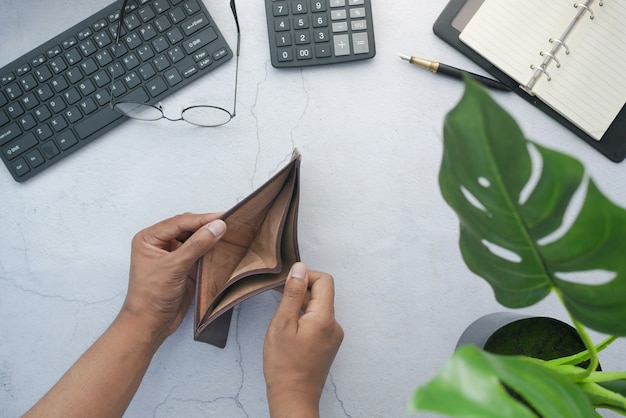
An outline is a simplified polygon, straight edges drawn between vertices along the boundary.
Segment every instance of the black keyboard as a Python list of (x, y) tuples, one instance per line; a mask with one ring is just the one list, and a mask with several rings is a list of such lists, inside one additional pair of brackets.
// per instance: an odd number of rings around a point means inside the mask
[(201, 0), (132, 0), (128, 2), (116, 61), (113, 60), (115, 37), (123, 0), (119, 0), (0, 69), (0, 148), (2, 160), (16, 181), (23, 182), (128, 119), (110, 108), (110, 96), (111, 74), (115, 74), (115, 101), (129, 101), (155, 103), (232, 58), (232, 52)]

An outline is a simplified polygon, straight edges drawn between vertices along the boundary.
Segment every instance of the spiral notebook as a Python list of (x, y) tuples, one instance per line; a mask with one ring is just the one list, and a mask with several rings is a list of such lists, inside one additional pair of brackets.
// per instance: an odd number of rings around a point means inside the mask
[[(587, 0), (577, 2), (573, 0), (452, 0), (434, 27), (435, 33), (480, 64), (498, 78), (510, 85), (520, 95), (549, 114), (602, 152), (613, 161), (622, 161), (626, 155), (626, 2), (622, 0)], [(459, 24), (461, 18), (466, 20)]]

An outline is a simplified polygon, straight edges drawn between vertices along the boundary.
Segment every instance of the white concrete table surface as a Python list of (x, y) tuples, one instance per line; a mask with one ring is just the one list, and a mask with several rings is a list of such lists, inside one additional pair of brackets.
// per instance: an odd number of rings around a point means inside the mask
[[(138, 230), (178, 213), (226, 210), (256, 188), (287, 162), (294, 146), (302, 152), (299, 242), (303, 260), (312, 268), (333, 273), (336, 283), (336, 313), (346, 335), (322, 395), (321, 410), (324, 417), (405, 417), (407, 404), (416, 387), (433, 376), (451, 354), (462, 330), (480, 315), (501, 310), (486, 282), (470, 273), (459, 255), (457, 218), (441, 197), (437, 180), (442, 151), (442, 121), (462, 95), (462, 82), (422, 71), (400, 60), (395, 53), (418, 55), (476, 72), (480, 69), (433, 34), (432, 25), (447, 1), (373, 0), (377, 56), (359, 63), (282, 71), (271, 67), (263, 1), (238, 0), (238, 9), (242, 33), (237, 117), (225, 127), (202, 129), (179, 122), (127, 122), (24, 184), (16, 183), (3, 166), (0, 174), (0, 417), (18, 417), (41, 397), (115, 318), (126, 293), (131, 238)], [(130, 417), (268, 417), (262, 368), (262, 343), (280, 294), (270, 291), (236, 307), (228, 344), (224, 350), (193, 341), (191, 310), (179, 330), (159, 349), (126, 415)], [(1, 67), (106, 5), (109, 1), (1, 0), (0, 63)], [(512, 93), (493, 94), (519, 121), (528, 136), (545, 145), (568, 152), (583, 161), (602, 190), (617, 203), (626, 207), (626, 165), (612, 163), (570, 132)], [(162, 102), (173, 114), (185, 105), (203, 103), (231, 106), (234, 60)], [(234, 31), (227, 0), (205, 2), (232, 46)], [(605, 369), (625, 369), (623, 341), (601, 354)], [(522, 311), (567, 319), (555, 297)]]

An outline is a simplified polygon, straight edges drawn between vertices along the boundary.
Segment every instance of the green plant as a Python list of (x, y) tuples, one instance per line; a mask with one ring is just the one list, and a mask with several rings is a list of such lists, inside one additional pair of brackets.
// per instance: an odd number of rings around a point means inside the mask
[[(626, 415), (626, 372), (597, 372), (598, 353), (626, 332), (626, 211), (609, 201), (586, 174), (583, 165), (572, 157), (553, 151), (526, 139), (516, 122), (475, 82), (466, 79), (466, 91), (458, 105), (447, 115), (444, 126), (444, 153), (439, 175), (440, 188), (446, 202), (454, 209), (460, 220), (460, 248), (466, 265), (490, 284), (499, 303), (509, 308), (529, 307), (554, 292), (567, 311), (587, 350), (574, 356), (547, 361), (521, 356), (503, 356), (491, 354), (469, 345), (459, 348), (436, 377), (417, 390), (410, 405), (412, 411), (429, 410), (457, 417), (534, 417), (537, 413), (544, 417), (597, 417), (596, 408), (606, 408)], [(586, 329), (592, 329), (611, 336), (595, 347), (592, 342)], [(523, 398), (527, 405), (516, 400), (505, 390), (505, 385)], [(578, 201), (578, 214), (565, 216), (569, 207), (576, 208)], [(575, 366), (588, 358), (589, 366), (585, 369)], [(572, 225), (561, 227), (568, 219)]]

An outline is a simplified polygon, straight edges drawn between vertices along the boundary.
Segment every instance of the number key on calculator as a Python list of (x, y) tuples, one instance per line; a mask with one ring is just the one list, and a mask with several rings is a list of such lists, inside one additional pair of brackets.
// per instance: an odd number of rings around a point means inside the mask
[(271, 58), (272, 64), (276, 68), (298, 67), (346, 62), (371, 58), (375, 56), (375, 48), (371, 4), (371, 0), (265, 0)]

